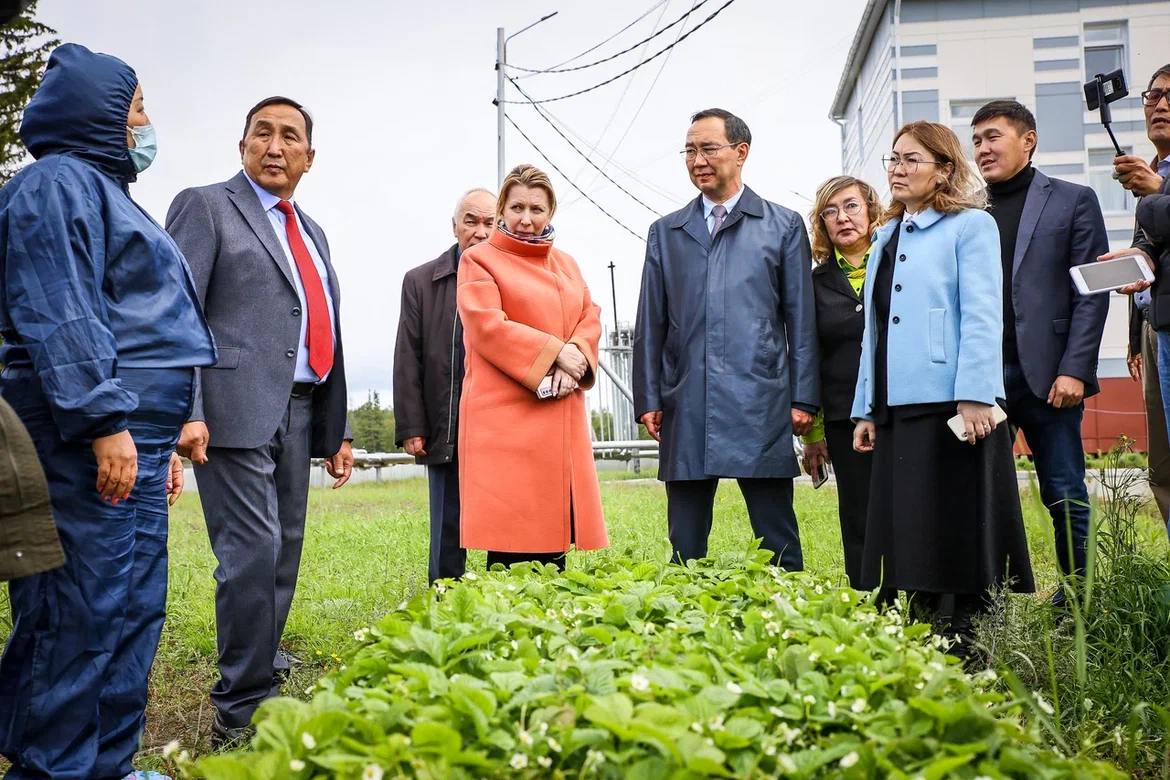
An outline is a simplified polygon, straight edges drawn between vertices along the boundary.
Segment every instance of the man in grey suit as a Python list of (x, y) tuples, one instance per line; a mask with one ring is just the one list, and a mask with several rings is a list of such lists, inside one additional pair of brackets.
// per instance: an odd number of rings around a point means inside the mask
[[(1014, 100), (997, 100), (982, 106), (972, 119), (975, 160), (988, 186), (991, 213), (999, 228), (1004, 280), (1004, 382), (1010, 424), (1022, 430), (1033, 455), (1041, 497), (1053, 520), (1058, 561), (1064, 575), (1084, 575), (1090, 515), (1081, 434), (1085, 398), (1100, 392), (1097, 377), (1098, 354), (1109, 303), (1109, 295), (1079, 295), (1068, 273), (1072, 266), (1093, 262), (1109, 249), (1106, 228), (1096, 194), (1091, 188), (1046, 176), (1030, 164), (1037, 144), (1036, 120), (1029, 109)], [(1065, 588), (1058, 588), (1052, 599), (1058, 605), (1065, 603)]]
[(240, 151), (244, 170), (226, 182), (184, 190), (173, 200), (166, 225), (186, 257), (218, 348), (219, 362), (198, 375), (193, 411), (178, 448), (192, 459), (212, 547), (217, 559), (216, 615), (220, 678), (210, 693), (216, 709), (212, 742), (217, 746), (246, 736), (256, 706), (277, 692), (288, 673), (288, 658), (279, 647), (296, 584), (303, 538), (311, 457), (322, 457), (337, 489), (349, 479), (353, 458), (346, 418), (346, 392), (339, 311), (339, 288), (324, 233), (292, 200), (296, 185), (313, 163), (312, 119), (298, 102), (279, 96), (261, 101), (248, 113)]

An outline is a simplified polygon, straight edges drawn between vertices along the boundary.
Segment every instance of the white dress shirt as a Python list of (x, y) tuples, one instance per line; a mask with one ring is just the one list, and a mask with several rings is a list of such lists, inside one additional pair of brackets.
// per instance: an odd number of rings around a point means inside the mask
[[(709, 235), (714, 228), (715, 220), (712, 212), (717, 203), (711, 200), (703, 193), (702, 200), (704, 215)], [(740, 189), (731, 197), (722, 203), (726, 210), (725, 220), (731, 213), (744, 191), (742, 183)]]
[[(319, 377), (309, 366), (309, 352), (306, 340), (308, 313), (303, 283), (288, 241), (284, 213), (276, 208), (281, 199), (257, 184), (245, 173), (269, 220), (286, 257), (302, 311), (294, 376), (294, 382), (320, 383), (329, 376)], [(336, 354), (336, 315), (329, 282), (327, 268), (310, 234), (297, 213), (296, 218), (298, 228), (322, 282), (330, 318), (330, 330), (334, 343), (334, 354)]]

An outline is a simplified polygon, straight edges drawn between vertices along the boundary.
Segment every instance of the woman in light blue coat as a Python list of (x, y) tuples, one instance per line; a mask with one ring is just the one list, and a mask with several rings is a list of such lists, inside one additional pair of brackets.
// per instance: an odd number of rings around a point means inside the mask
[[(957, 653), (967, 656), (973, 618), (985, 608), (988, 588), (1006, 583), (1019, 592), (1034, 590), (1016, 482), (1009, 427), (995, 422), (994, 407), (1004, 395), (1002, 361), (1002, 265), (997, 223), (982, 208), (986, 200), (953, 132), (943, 125), (916, 121), (898, 131), (892, 154), (886, 158), (894, 219), (876, 231), (865, 293), (866, 324), (852, 416), (856, 422), (854, 448), (874, 455), (862, 570), (862, 587), (907, 591), (930, 612), (938, 630), (958, 636)], [(954, 595), (954, 612), (945, 621), (940, 615), (943, 596)], [(962, 419), (963, 439), (957, 438), (946, 421), (957, 414)]]

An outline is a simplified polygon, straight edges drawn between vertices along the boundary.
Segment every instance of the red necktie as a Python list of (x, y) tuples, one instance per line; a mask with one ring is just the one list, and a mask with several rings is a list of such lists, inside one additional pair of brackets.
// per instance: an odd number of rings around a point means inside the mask
[(305, 297), (308, 320), (306, 331), (306, 342), (309, 352), (308, 366), (321, 378), (328, 374), (333, 364), (333, 336), (326, 296), (320, 275), (300, 233), (292, 204), (283, 200), (278, 202), (277, 207), (285, 216), (285, 224), (287, 239), (301, 279)]

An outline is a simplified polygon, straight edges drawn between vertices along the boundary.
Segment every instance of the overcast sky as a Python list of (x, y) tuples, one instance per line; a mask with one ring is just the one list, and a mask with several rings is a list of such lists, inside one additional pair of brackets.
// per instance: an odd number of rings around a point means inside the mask
[[(88, 0), (40, 0), (37, 15), (65, 40), (119, 56), (137, 69), (159, 142), (159, 158), (131, 189), (136, 200), (161, 222), (174, 195), (185, 187), (227, 180), (239, 170), (238, 142), (248, 108), (263, 97), (282, 93), (306, 104), (315, 118), (316, 163), (297, 189), (296, 200), (326, 231), (341, 284), (350, 403), (364, 402), (368, 388), (389, 392), (402, 277), (409, 268), (434, 258), (453, 243), (450, 221), (457, 195), (470, 187), (496, 184), (495, 29), (517, 30), (554, 10), (558, 15), (510, 41), (507, 59), (518, 67), (547, 68), (593, 47), (648, 11), (645, 18), (574, 65), (616, 53), (682, 16), (697, 0), (592, 0), (588, 3), (444, 0), (423, 3), (367, 0), (252, 2), (245, 0), (126, 0), (113, 6)], [(595, 161), (616, 181), (661, 215), (679, 209), (696, 195), (679, 154), (691, 112), (721, 106), (745, 118), (754, 136), (744, 181), (763, 197), (806, 213), (817, 184), (840, 171), (839, 130), (826, 116), (865, 0), (840, 0), (830, 5), (759, 0), (735, 0), (722, 13), (666, 54), (609, 85), (545, 107), (568, 127), (580, 149), (599, 148)], [(509, 125), (506, 166), (528, 161), (550, 171), (558, 194), (557, 246), (577, 258), (607, 324), (613, 321), (608, 263), (616, 264), (618, 320), (633, 321), (645, 245), (585, 200)], [(508, 106), (518, 124), (573, 181), (641, 237), (656, 216), (602, 178), (527, 105)], [(608, 79), (673, 42), (727, 1), (707, 0), (687, 20), (622, 58), (575, 73), (538, 75), (518, 82), (533, 98), (557, 97)]]

